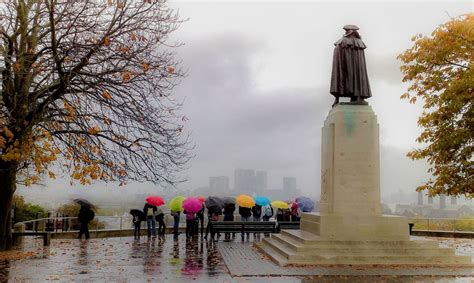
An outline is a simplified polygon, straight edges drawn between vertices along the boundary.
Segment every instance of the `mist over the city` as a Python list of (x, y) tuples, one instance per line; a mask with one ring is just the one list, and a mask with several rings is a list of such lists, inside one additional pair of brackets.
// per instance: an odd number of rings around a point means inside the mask
[[(410, 39), (416, 32), (429, 33), (439, 24), (454, 16), (470, 11), (471, 2), (429, 3), (380, 3), (376, 2), (335, 4), (329, 2), (235, 3), (206, 2), (202, 3), (179, 1), (172, 4), (186, 20), (173, 39), (185, 43), (177, 51), (187, 75), (175, 90), (175, 94), (184, 101), (182, 113), (186, 117), (185, 130), (191, 134), (195, 148), (193, 152), (195, 156), (181, 176), (185, 181), (173, 187), (165, 184), (155, 184), (130, 182), (124, 186), (113, 183), (98, 183), (88, 186), (77, 184), (70, 186), (68, 177), (53, 180), (45, 178), (40, 186), (17, 189), (27, 199), (54, 206), (76, 196), (85, 196), (95, 202), (113, 199), (123, 203), (132, 198), (142, 199), (148, 193), (171, 194), (236, 194), (235, 169), (249, 169), (266, 172), (265, 184), (257, 194), (290, 198), (295, 197), (289, 193), (285, 195), (283, 177), (295, 178), (295, 188), (299, 193), (318, 200), (320, 193), (320, 161), (321, 127), (334, 99), (329, 93), (329, 89), (333, 44), (343, 33), (342, 27), (346, 24), (358, 24), (363, 40), (367, 44), (366, 55), (373, 97), (368, 101), (377, 115), (380, 128), (381, 172), (381, 184), (382, 200), (389, 202), (399, 196), (399, 202), (411, 203), (416, 201), (416, 187), (428, 179), (427, 164), (422, 161), (415, 162), (408, 159), (405, 153), (417, 146), (415, 140), (421, 131), (417, 125), (417, 118), (421, 111), (421, 105), (412, 105), (398, 97), (406, 91), (407, 85), (402, 83), (396, 56), (412, 45)], [(210, 177), (226, 176), (228, 180), (228, 191), (212, 191)], [(335, 9), (341, 17), (333, 17)], [(370, 13), (372, 17), (363, 17), (363, 13)]]

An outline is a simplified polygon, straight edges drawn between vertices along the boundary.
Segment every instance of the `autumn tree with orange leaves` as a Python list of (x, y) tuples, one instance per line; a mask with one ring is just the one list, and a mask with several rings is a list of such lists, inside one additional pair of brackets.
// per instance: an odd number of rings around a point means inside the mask
[(401, 69), (404, 75), (403, 81), (411, 83), (407, 93), (403, 94), (401, 98), (406, 99), (411, 103), (423, 102), (423, 112), (418, 120), (418, 124), (422, 129), (422, 133), (416, 140), (423, 146), (408, 153), (411, 159), (426, 159), (430, 166), (429, 171), (434, 177), (417, 188), (418, 192), (424, 190), (431, 196), (442, 194), (474, 198), (474, 69), (472, 64), (474, 60), (474, 13), (457, 17), (435, 29), (430, 36), (416, 35), (413, 39), (413, 46), (397, 57), (404, 63)]
[(87, 184), (95, 180), (124, 182), (129, 180), (172, 183), (179, 180), (176, 173), (184, 167), (189, 159), (189, 137), (182, 132), (185, 119), (178, 113), (182, 104), (171, 96), (171, 91), (183, 74), (177, 63), (173, 49), (180, 43), (169, 43), (169, 34), (176, 30), (181, 21), (178, 15), (162, 0), (129, 1), (65, 0), (16, 0), (0, 2), (0, 69), (1, 73), (0, 106), (0, 250), (10, 249), (11, 245), (11, 231), (10, 214), (12, 198), (18, 184), (33, 185), (44, 177), (68, 177), (73, 182)]

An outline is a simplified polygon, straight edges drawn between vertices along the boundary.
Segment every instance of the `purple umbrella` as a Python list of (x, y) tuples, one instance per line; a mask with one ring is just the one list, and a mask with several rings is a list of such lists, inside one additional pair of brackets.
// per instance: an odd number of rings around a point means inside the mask
[(190, 197), (185, 199), (182, 206), (186, 211), (187, 212), (191, 213), (195, 213), (199, 212), (202, 208), (203, 206), (202, 202), (199, 199)]
[(298, 206), (299, 209), (304, 212), (309, 212), (313, 211), (314, 207), (314, 203), (310, 198), (306, 197), (298, 197), (296, 200), (296, 202)]

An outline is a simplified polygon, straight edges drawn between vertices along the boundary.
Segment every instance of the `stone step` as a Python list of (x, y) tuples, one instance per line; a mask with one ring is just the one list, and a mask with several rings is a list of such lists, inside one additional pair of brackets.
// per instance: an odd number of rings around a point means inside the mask
[(272, 234), (271, 238), (276, 240), (276, 241), (280, 242), (285, 245), (286, 245), (295, 251), (300, 252), (300, 251), (304, 251), (305, 247), (305, 245), (301, 242), (291, 237), (286, 236), (282, 234)]
[(283, 235), (287, 237), (289, 237), (304, 244), (312, 242), (316, 242), (320, 240), (321, 239), (319, 236), (309, 232), (301, 230), (281, 230), (281, 235)]
[(305, 221), (300, 221), (300, 229), (304, 231), (307, 231), (315, 233), (319, 233), (320, 229), (320, 222), (308, 220), (303, 220)]
[(287, 246), (283, 243), (276, 240), (272, 238), (265, 238), (261, 241), (263, 242), (268, 246), (272, 247), (272, 248), (282, 256), (287, 259), (297, 256), (297, 252), (291, 249), (291, 248)]
[(422, 245), (413, 245), (411, 244), (406, 246), (392, 245), (371, 245), (367, 244), (363, 245), (356, 245), (352, 243), (351, 245), (335, 244), (326, 244), (322, 243), (319, 245), (305, 245), (294, 239), (281, 234), (273, 234), (272, 237), (278, 244), (284, 246), (293, 252), (307, 254), (305, 253), (326, 254), (345, 254), (349, 253), (354, 254), (368, 254), (366, 253), (381, 255), (421, 255), (419, 254), (435, 256), (455, 255), (454, 249), (450, 248), (426, 247)]
[(355, 245), (359, 247), (365, 247), (363, 246), (371, 247), (375, 247), (379, 246), (385, 248), (411, 248), (415, 249), (420, 248), (430, 248), (434, 249), (440, 247), (437, 241), (424, 240), (398, 241), (349, 241), (325, 240), (319, 236), (305, 231), (297, 230), (282, 230), (280, 235), (284, 237), (289, 238), (293, 240), (293, 242), (298, 242), (306, 247), (315, 246), (340, 246), (342, 245), (347, 246), (351, 246)]
[(408, 255), (413, 256), (417, 255), (430, 256), (454, 256), (455, 254), (454, 249), (450, 248), (435, 248), (413, 247), (398, 247), (372, 246), (342, 245), (312, 246), (306, 245), (302, 245), (293, 240), (280, 235), (274, 235), (269, 242), (284, 252), (284, 256), (295, 254), (300, 254), (307, 255), (305, 254), (328, 255), (342, 255), (351, 254), (356, 255), (367, 254), (380, 256), (387, 255), (401, 255), (399, 256)]
[(439, 265), (444, 267), (451, 266), (467, 266), (472, 267), (473, 265), (470, 256), (425, 256), (397, 255), (393, 256), (367, 255), (347, 255), (317, 256), (319, 255), (305, 256), (299, 255), (297, 256), (290, 256), (288, 259), (288, 264), (309, 264), (313, 265), (318, 264), (351, 264), (355, 265), (374, 264), (393, 264), (400, 265), (405, 264), (423, 266), (423, 265), (434, 266)]
[(402, 253), (396, 254), (379, 253), (375, 250), (368, 253), (366, 249), (364, 253), (360, 254), (352, 252), (340, 252), (328, 249), (321, 251), (296, 252), (278, 240), (270, 238), (266, 238), (261, 242), (272, 251), (272, 255), (279, 264), (283, 263), (306, 264), (391, 264), (436, 265), (440, 264), (467, 265), (472, 266), (471, 260), (470, 256), (454, 256), (454, 253), (447, 254), (442, 252), (435, 252), (436, 256), (430, 253), (434, 250), (420, 250), (422, 254), (406, 254)]
[(276, 249), (269, 245), (264, 242), (266, 241), (263, 241), (259, 242), (255, 242), (254, 245), (257, 249), (261, 251), (272, 260), (272, 261), (281, 266), (284, 266), (288, 264), (288, 260), (277, 251)]

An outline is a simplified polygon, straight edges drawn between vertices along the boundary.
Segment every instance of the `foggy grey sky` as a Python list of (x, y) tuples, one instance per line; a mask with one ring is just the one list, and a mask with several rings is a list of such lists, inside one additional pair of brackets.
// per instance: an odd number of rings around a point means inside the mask
[[(297, 177), (297, 186), (311, 196), (319, 195), (320, 181), (320, 130), (334, 98), (328, 93), (334, 44), (344, 33), (342, 26), (349, 24), (358, 24), (362, 38), (368, 47), (365, 51), (373, 97), (368, 100), (378, 117), (380, 128), (382, 192), (386, 194), (400, 190), (411, 191), (426, 178), (425, 165), (421, 162), (412, 162), (405, 158), (406, 152), (416, 145), (415, 140), (420, 131), (416, 123), (421, 107), (398, 99), (408, 86), (401, 83), (396, 56), (412, 45), (410, 38), (417, 33), (429, 34), (440, 24), (452, 17), (472, 11), (472, 1), (422, 2), (315, 2), (271, 1), (257, 2), (223, 2), (173, 1), (171, 7), (178, 8), (182, 18), (189, 18), (172, 37), (185, 43), (177, 52), (189, 74), (176, 89), (176, 95), (186, 98), (183, 112), (189, 119), (184, 126), (191, 132), (196, 147), (190, 169), (182, 173), (190, 180), (179, 187), (189, 189), (208, 185), (208, 176), (226, 175), (230, 177), (232, 186), (234, 168), (267, 169), (270, 188), (281, 189), (283, 176)], [(64, 188), (68, 186), (68, 181), (47, 181), (47, 185)], [(153, 187), (153, 185), (131, 184), (128, 188)], [(106, 187), (115, 187), (114, 183)]]

